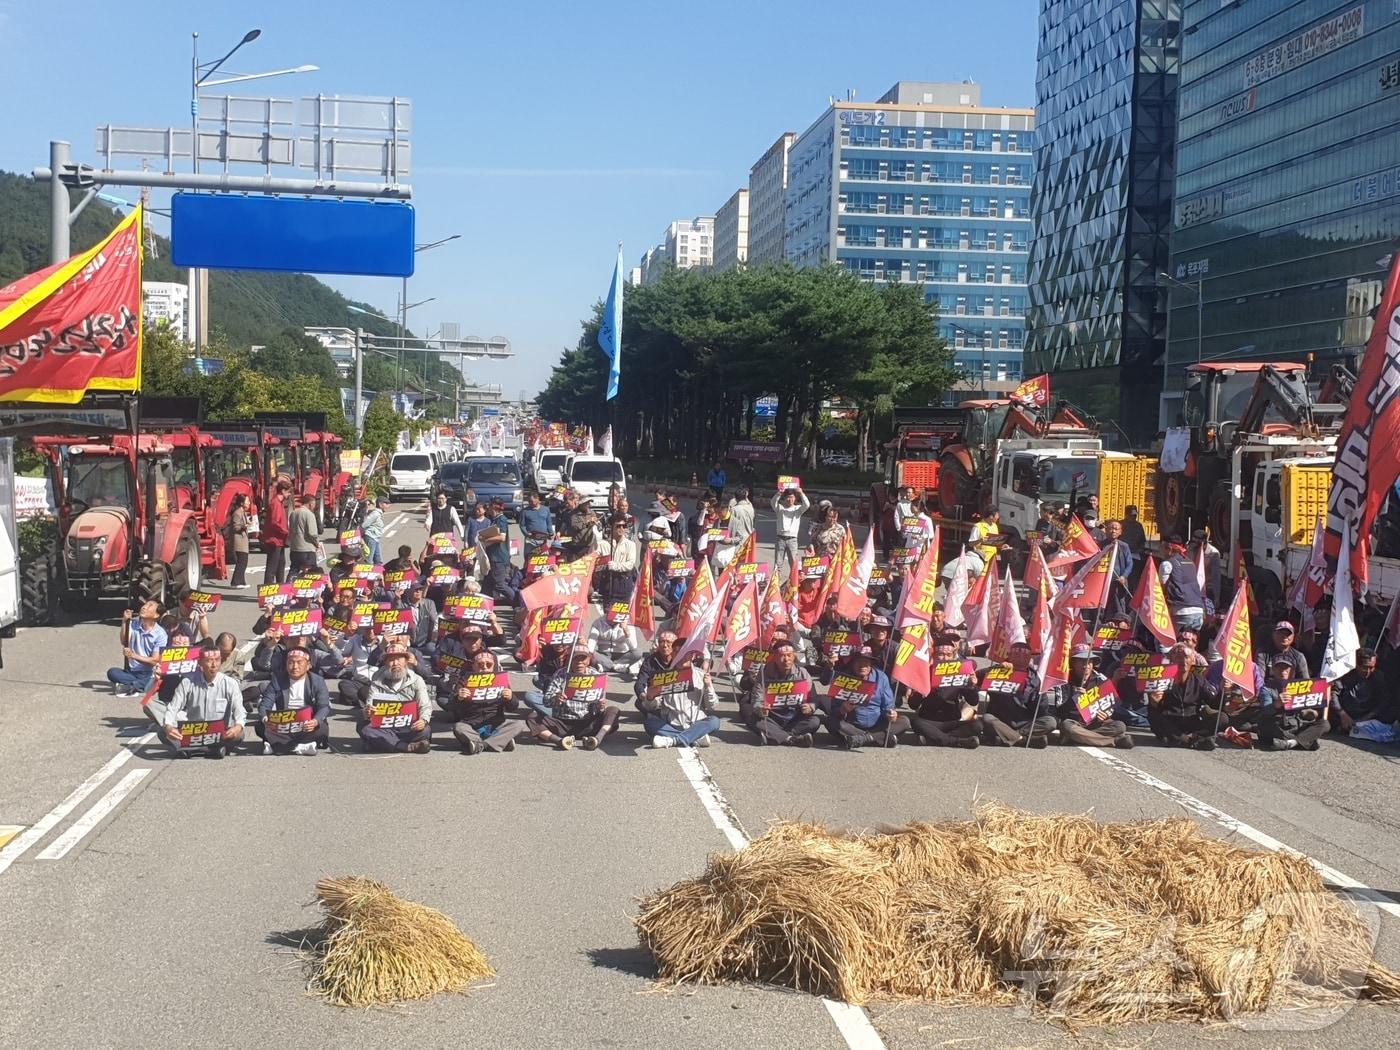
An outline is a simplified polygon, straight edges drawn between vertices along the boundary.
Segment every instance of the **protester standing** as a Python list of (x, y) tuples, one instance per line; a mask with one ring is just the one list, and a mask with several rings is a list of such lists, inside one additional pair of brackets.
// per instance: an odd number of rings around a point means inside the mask
[(790, 574), (792, 565), (798, 561), (798, 536), (802, 517), (810, 507), (810, 501), (801, 488), (785, 490), (774, 495), (772, 505), (776, 518), (775, 569), (781, 579), (786, 580)]
[(265, 516), (261, 524), (260, 541), (267, 555), (264, 579), (265, 584), (286, 582), (287, 574), (288, 512), (286, 502), (291, 487), (280, 479), (275, 485), (267, 504)]
[(371, 564), (376, 565), (382, 564), (381, 541), (386, 527), (386, 516), (390, 501), (388, 495), (380, 495), (374, 507), (367, 512), (361, 522), (360, 530), (368, 547), (368, 557)]
[(227, 539), (227, 546), (234, 556), (234, 566), (231, 582), (232, 589), (245, 589), (249, 586), (246, 581), (246, 573), (249, 555), (249, 539), (248, 535), (250, 521), (247, 509), (247, 495), (241, 492), (236, 494), (229, 512)]
[(314, 570), (317, 566), (317, 558), (320, 545), (319, 527), (314, 513), (305, 503), (300, 495), (294, 497), (294, 507), (288, 518), (288, 537), (291, 570), (296, 573), (306, 570)]

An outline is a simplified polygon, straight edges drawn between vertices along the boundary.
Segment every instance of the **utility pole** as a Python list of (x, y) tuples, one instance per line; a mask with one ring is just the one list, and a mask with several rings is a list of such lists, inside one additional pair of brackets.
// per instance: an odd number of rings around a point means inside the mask
[(364, 424), (363, 392), (363, 357), (365, 350), (365, 333), (363, 329), (356, 328), (355, 333), (355, 367), (354, 414), (356, 441), (357, 447), (361, 444)]
[(50, 141), (50, 170), (56, 174), (50, 181), (51, 226), (50, 243), (50, 264), (66, 261), (70, 254), (70, 201), (67, 185), (57, 176), (71, 164), (71, 145), (65, 141)]

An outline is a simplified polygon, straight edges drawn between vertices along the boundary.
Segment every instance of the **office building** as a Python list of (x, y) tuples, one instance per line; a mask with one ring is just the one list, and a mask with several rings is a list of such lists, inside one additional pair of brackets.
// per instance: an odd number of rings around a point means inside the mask
[(1007, 380), (1021, 377), (1027, 290), (1027, 255), (1031, 233), (1029, 202), (1036, 132), (1034, 110), (983, 106), (977, 84), (900, 82), (876, 102), (835, 101), (790, 147), (785, 236), (786, 258), (798, 267), (836, 262), (872, 283), (921, 283), (929, 300), (938, 303), (942, 335), (956, 350), (956, 363), (974, 379)]
[(153, 325), (167, 324), (181, 341), (189, 342), (189, 286), (178, 282), (142, 281), (143, 311), (146, 322)]
[(1051, 372), (1053, 395), (1066, 398), (1096, 416), (1118, 422), (1135, 442), (1146, 442), (1156, 429), (1166, 328), (1166, 290), (1156, 275), (1168, 265), (1180, 0), (1041, 0), (1037, 65), (1038, 148), (1031, 204), (1036, 234), (1030, 255), (1030, 310), (1026, 366), (1029, 373)]
[(747, 262), (748, 254), (749, 210), (749, 190), (740, 187), (715, 214), (714, 223), (713, 265), (716, 270), (732, 269)]
[(1201, 358), (1210, 361), (1315, 359), (1318, 366), (1359, 352), (1369, 335), (1384, 278), (1383, 269), (1400, 233), (1400, 17), (1392, 0), (1283, 4), (1254, 2), (1228, 5), (1195, 0), (1184, 5), (1174, 234), (1172, 248), (1169, 340), (1167, 409), (1174, 417), (1183, 367)]
[(749, 214), (748, 258), (751, 266), (781, 262), (784, 258), (784, 235), (789, 152), (796, 137), (795, 132), (785, 132), (751, 168), (749, 178), (748, 208)]

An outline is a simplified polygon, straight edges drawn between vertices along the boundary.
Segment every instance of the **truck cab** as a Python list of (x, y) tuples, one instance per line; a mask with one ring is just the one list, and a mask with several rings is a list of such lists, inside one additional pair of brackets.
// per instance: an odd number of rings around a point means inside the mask
[(1099, 438), (1068, 438), (1052, 445), (1043, 439), (1004, 439), (998, 442), (995, 454), (993, 504), (1000, 513), (1002, 528), (1018, 549), (1024, 549), (1026, 534), (1038, 531), (1041, 507), (1047, 503), (1063, 503), (1072, 507), (1080, 497), (1100, 494), (1101, 466), (1106, 459), (1134, 460), (1133, 456), (1104, 450)]

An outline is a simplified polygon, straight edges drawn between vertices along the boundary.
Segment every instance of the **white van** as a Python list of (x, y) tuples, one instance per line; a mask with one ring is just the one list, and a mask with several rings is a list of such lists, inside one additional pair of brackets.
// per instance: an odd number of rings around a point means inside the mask
[(536, 488), (542, 495), (546, 495), (557, 485), (564, 481), (564, 472), (569, 460), (575, 454), (567, 449), (543, 449), (536, 456), (534, 470), (534, 481)]
[(394, 453), (389, 462), (389, 489), (392, 499), (414, 496), (428, 496), (432, 490), (436, 467), (432, 455), (426, 451), (400, 451)]
[(623, 495), (626, 495), (626, 475), (621, 461), (615, 457), (596, 455), (576, 455), (570, 459), (565, 469), (564, 482), (578, 493), (581, 501), (589, 504), (598, 509), (604, 509), (608, 506), (610, 490), (615, 483)]

